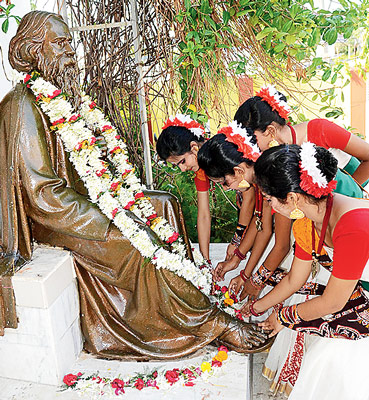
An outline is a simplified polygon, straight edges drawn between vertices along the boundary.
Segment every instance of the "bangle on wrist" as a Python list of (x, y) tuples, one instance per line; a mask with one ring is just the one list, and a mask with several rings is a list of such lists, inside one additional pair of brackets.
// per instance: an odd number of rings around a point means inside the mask
[(269, 270), (262, 264), (257, 271), (256, 271), (252, 274), (251, 281), (254, 287), (263, 288), (265, 285), (265, 283), (273, 273), (273, 272)]
[(250, 279), (250, 282), (253, 287), (259, 290), (263, 289), (265, 286), (265, 284), (260, 284), (256, 283), (254, 279), (253, 278), (253, 274)]
[(247, 276), (245, 273), (245, 270), (241, 270), (240, 273), (240, 275), (241, 277), (244, 282), (248, 282), (247, 281), (250, 277), (251, 276)]
[(248, 226), (246, 225), (238, 224), (235, 232), (233, 237), (231, 241), (231, 244), (236, 245), (234, 246), (239, 247), (240, 244), (247, 230)]
[(290, 328), (293, 328), (294, 325), (299, 323), (301, 320), (300, 316), (299, 316), (297, 308), (297, 304), (290, 306), (281, 308), (278, 313), (277, 315), (277, 319), (281, 324)]
[(234, 251), (234, 255), (236, 255), (240, 260), (244, 260), (246, 257), (246, 255), (240, 252), (240, 251), (237, 247)]
[(257, 299), (253, 301), (250, 304), (249, 308), (250, 312), (252, 315), (257, 317), (262, 315), (267, 311), (264, 311), (259, 313), (255, 312), (254, 308), (253, 307), (254, 303), (259, 300)]
[(275, 305), (274, 304), (273, 308), (277, 315), (278, 315), (278, 313), (283, 307), (283, 303), (279, 303)]

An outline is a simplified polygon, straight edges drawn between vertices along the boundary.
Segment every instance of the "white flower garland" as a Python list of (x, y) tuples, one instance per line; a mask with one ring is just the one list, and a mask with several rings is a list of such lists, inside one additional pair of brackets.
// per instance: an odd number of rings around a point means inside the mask
[[(53, 85), (40, 77), (37, 72), (23, 76), (22, 80), (32, 91), (36, 97), (36, 102), (49, 118), (53, 129), (59, 134), (69, 154), (70, 159), (86, 187), (91, 201), (97, 204), (100, 209), (120, 230), (123, 234), (142, 255), (150, 259), (157, 269), (164, 268), (173, 272), (189, 281), (206, 295), (210, 294), (212, 278), (209, 268), (198, 268), (207, 264), (202, 256), (196, 252), (195, 256), (198, 266), (186, 258), (186, 249), (183, 241), (175, 231), (165, 219), (157, 216), (154, 208), (149, 200), (142, 192), (144, 188), (134, 173), (134, 167), (130, 164), (126, 145), (115, 128), (110, 123), (96, 105), (88, 96), (84, 94), (79, 114), (74, 113), (71, 105), (66, 99), (65, 95)], [(173, 247), (171, 252), (153, 243), (146, 231), (141, 228), (136, 222), (126, 214), (125, 210), (130, 210), (150, 227), (161, 239)], [(99, 130), (107, 143), (108, 159), (114, 166), (117, 172), (113, 173), (107, 162), (103, 160), (101, 152), (97, 144), (94, 130)]]
[(306, 171), (307, 174), (311, 177), (313, 182), (321, 188), (325, 188), (328, 186), (328, 182), (318, 167), (318, 162), (316, 156), (316, 150), (314, 144), (310, 142), (304, 142), (301, 146), (300, 154), (301, 162), (300, 167), (302, 171)]

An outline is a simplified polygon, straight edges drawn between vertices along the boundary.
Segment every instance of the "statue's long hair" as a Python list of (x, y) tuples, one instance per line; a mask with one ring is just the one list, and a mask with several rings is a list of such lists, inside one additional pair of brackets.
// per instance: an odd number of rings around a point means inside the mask
[(10, 43), (8, 56), (10, 64), (13, 68), (20, 72), (24, 72), (28, 73), (37, 68), (41, 56), (42, 59), (42, 45), (46, 36), (46, 24), (49, 19), (52, 18), (63, 20), (61, 16), (57, 14), (44, 11), (32, 11), (24, 16), (21, 21), (16, 34), (12, 39)]

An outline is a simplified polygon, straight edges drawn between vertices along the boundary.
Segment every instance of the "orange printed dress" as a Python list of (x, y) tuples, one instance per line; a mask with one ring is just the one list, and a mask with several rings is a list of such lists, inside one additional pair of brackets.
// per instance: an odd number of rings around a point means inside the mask
[[(361, 285), (362, 281), (367, 281), (369, 276), (369, 209), (356, 209), (345, 213), (337, 223), (333, 233), (333, 249), (324, 245), (320, 260), (320, 264), (329, 271), (328, 278), (332, 275), (338, 278), (352, 280), (360, 279), (350, 298), (341, 311), (312, 321), (305, 321), (292, 327), (295, 332), (285, 329), (280, 332), (288, 331), (297, 334), (293, 347), (289, 348), (288, 359), (279, 375), (279, 382), (288, 387), (290, 393), (289, 400), (306, 400), (327, 399), (344, 400), (348, 399), (363, 400), (369, 400), (368, 362), (369, 346), (369, 307), (368, 294)], [(295, 256), (304, 260), (312, 260), (312, 222), (305, 218), (295, 222), (293, 229), (296, 242)], [(315, 231), (315, 245), (319, 244), (319, 238)]]

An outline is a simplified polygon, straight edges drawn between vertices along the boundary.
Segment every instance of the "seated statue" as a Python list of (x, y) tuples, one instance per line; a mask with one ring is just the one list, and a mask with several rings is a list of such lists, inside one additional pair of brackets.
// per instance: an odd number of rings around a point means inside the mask
[[(47, 115), (39, 105), (32, 90), (20, 82), (0, 103), (0, 154), (3, 166), (0, 173), (1, 201), (1, 254), (0, 267), (1, 275), (6, 276), (32, 258), (32, 241), (66, 248), (72, 252), (79, 286), (82, 328), (86, 350), (104, 357), (144, 359), (167, 359), (187, 355), (216, 340), (234, 350), (245, 353), (262, 350), (269, 345), (267, 335), (255, 325), (236, 320), (214, 306), (204, 294), (188, 281), (165, 268), (158, 269), (152, 262), (148, 262), (121, 232), (86, 195), (86, 191), (70, 161), (60, 136), (54, 130)], [(81, 104), (81, 94), (77, 81), (78, 71), (68, 27), (59, 15), (41, 11), (34, 11), (24, 16), (10, 45), (9, 60), (15, 70), (28, 74), (36, 70), (46, 80), (66, 94), (77, 114)], [(150, 196), (158, 214), (163, 216), (186, 238), (186, 233), (180, 208), (175, 198), (168, 193), (152, 191)], [(10, 318), (3, 313), (11, 308), (11, 295), (7, 293), (3, 282), (3, 293), (1, 297), (3, 326), (11, 326)], [(141, 226), (152, 239), (156, 235), (144, 222)], [(136, 216), (127, 211), (133, 221)]]

